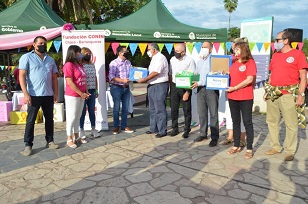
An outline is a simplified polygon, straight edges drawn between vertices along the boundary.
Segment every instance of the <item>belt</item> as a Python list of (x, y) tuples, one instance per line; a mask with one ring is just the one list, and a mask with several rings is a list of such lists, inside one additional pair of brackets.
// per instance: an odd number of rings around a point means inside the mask
[(169, 81), (164, 81), (166, 82), (161, 82), (153, 84), (148, 84), (147, 88), (151, 87), (152, 86), (165, 83), (169, 83)]
[(110, 84), (116, 86), (123, 88), (128, 88), (129, 86), (130, 85), (126, 85), (114, 84)]

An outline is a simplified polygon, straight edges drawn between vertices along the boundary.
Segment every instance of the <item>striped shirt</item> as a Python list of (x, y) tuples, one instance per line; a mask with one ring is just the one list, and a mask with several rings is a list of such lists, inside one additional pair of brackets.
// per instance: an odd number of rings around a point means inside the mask
[(121, 83), (113, 81), (113, 80), (115, 77), (123, 79), (128, 78), (129, 78), (129, 70), (131, 67), (131, 62), (128, 60), (123, 60), (118, 57), (118, 58), (112, 61), (109, 66), (109, 81), (112, 81), (113, 84), (126, 85), (126, 84)]

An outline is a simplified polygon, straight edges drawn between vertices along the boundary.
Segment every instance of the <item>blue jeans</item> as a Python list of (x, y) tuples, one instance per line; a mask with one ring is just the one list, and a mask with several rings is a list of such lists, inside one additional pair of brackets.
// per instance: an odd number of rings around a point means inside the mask
[(86, 105), (88, 108), (89, 118), (91, 123), (91, 127), (94, 128), (95, 128), (95, 119), (96, 121), (95, 114), (95, 102), (96, 100), (95, 89), (89, 89), (88, 92), (92, 95), (88, 98), (90, 99), (85, 100), (85, 101), (82, 114), (80, 120), (80, 129), (83, 130), (84, 128), (84, 124), (86, 112)]
[(130, 98), (130, 92), (129, 87), (125, 88), (113, 85), (111, 85), (110, 89), (111, 97), (112, 95), (114, 105), (113, 110), (113, 114), (114, 126), (115, 128), (119, 126), (119, 120), (120, 104), (122, 101), (121, 120), (121, 129), (124, 129), (127, 125), (128, 105)]

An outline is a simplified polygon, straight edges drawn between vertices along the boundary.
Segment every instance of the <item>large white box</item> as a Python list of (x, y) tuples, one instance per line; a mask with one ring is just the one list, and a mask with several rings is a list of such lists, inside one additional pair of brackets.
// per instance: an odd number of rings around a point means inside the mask
[[(54, 106), (53, 114), (53, 118), (54, 122), (64, 122), (65, 120), (64, 105), (63, 103), (55, 103)], [(45, 119), (43, 116), (43, 120), (45, 123)]]
[(207, 75), (206, 79), (206, 89), (215, 90), (223, 90), (227, 89), (228, 86), (229, 88), (229, 75)]

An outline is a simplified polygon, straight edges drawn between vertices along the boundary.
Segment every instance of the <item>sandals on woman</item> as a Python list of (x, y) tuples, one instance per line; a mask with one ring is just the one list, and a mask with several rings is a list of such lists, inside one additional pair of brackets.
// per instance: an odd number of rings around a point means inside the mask
[(85, 144), (89, 141), (87, 141), (85, 136), (81, 137), (79, 137), (77, 138), (77, 142), (79, 142), (83, 144)]
[(67, 146), (74, 149), (78, 147), (77, 146), (72, 139), (68, 139), (70, 140), (67, 140)]
[(253, 156), (253, 152), (251, 150), (247, 150), (245, 154), (245, 158), (248, 159), (252, 158)]
[(227, 151), (227, 154), (231, 155), (242, 151), (242, 148), (240, 147), (233, 147)]
[(218, 144), (223, 145), (227, 145), (233, 143), (233, 140), (231, 139), (226, 139), (222, 141)]

